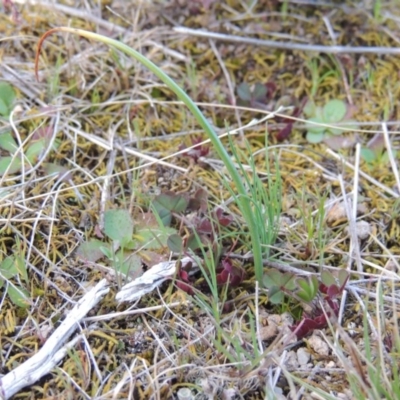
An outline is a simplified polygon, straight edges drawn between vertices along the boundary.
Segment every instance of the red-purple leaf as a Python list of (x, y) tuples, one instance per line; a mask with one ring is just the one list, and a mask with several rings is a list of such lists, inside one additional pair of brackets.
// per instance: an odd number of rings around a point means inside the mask
[(336, 285), (330, 285), (327, 289), (327, 296), (331, 298), (332, 299), (334, 298), (341, 293), (341, 292), (340, 288)]
[(224, 259), (221, 263), (221, 267), (217, 271), (217, 284), (222, 285), (228, 283), (232, 287), (236, 287), (244, 280), (245, 274), (244, 270), (241, 267), (234, 265), (230, 259)]
[(286, 124), (286, 126), (279, 131), (278, 132), (275, 136), (277, 140), (281, 142), (282, 141), (286, 140), (290, 135), (292, 131), (293, 127), (293, 122)]
[[(192, 141), (192, 145), (187, 151), (182, 153), (182, 155), (190, 157), (196, 162), (202, 157), (206, 157), (208, 154), (210, 150), (210, 146), (201, 144), (204, 140), (201, 138), (193, 138)], [(180, 147), (179, 145), (179, 150), (183, 150), (187, 147), (185, 145), (181, 145)]]
[(208, 193), (204, 188), (199, 188), (195, 193), (193, 197), (189, 199), (189, 203), (187, 209), (187, 210), (192, 211), (199, 211), (205, 212), (207, 211), (207, 207)]
[(224, 227), (229, 226), (233, 221), (233, 220), (232, 216), (225, 214), (222, 208), (217, 208), (215, 212), (215, 214), (219, 224), (220, 225)]

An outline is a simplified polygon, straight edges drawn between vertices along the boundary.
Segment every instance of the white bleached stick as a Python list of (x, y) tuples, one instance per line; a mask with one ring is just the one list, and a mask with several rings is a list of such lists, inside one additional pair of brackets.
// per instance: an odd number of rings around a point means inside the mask
[(79, 322), (108, 292), (107, 281), (104, 279), (80, 299), (61, 324), (47, 340), (41, 349), (28, 360), (0, 379), (0, 399), (7, 400), (23, 388), (33, 384), (43, 376), (50, 372), (62, 359), (66, 354), (68, 349), (75, 344), (78, 339), (77, 337), (62, 348), (61, 348), (70, 335), (76, 330)]
[[(122, 287), (115, 297), (118, 302), (131, 302), (140, 298), (145, 294), (153, 291), (157, 287), (163, 283), (164, 281), (173, 277), (176, 271), (176, 265), (178, 261), (174, 259), (174, 261), (161, 262), (148, 270), (141, 276), (133, 281)], [(194, 262), (190, 257), (185, 257), (180, 260), (182, 267), (186, 266), (190, 262)]]

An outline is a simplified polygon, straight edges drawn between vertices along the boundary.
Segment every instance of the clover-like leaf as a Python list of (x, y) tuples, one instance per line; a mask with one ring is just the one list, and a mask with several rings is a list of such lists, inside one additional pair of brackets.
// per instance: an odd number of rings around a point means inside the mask
[(350, 276), (348, 271), (344, 269), (340, 269), (338, 276), (339, 284), (342, 289), (343, 289), (347, 282)]
[(45, 151), (46, 147), (46, 141), (45, 139), (41, 139), (32, 142), (27, 149), (25, 155), (31, 164), (35, 163), (41, 154)]
[(190, 250), (194, 251), (200, 248), (205, 245), (206, 239), (200, 234), (190, 234), (186, 240), (186, 244), (185, 244), (187, 249), (192, 249)]
[(115, 260), (117, 261), (114, 266), (117, 272), (122, 274), (127, 277), (134, 278), (132, 279), (139, 277), (142, 273), (142, 261), (139, 255), (131, 252), (127, 252), (120, 249), (115, 255)]
[(160, 227), (140, 227), (135, 233), (134, 237), (140, 247), (147, 250), (157, 250), (167, 246), (168, 238), (172, 235), (176, 233), (176, 229), (166, 226)]
[(21, 164), (21, 159), (18, 157), (14, 158), (9, 156), (5, 156), (0, 158), (0, 176), (3, 176), (6, 172), (6, 170), (8, 174), (13, 174), (21, 170), (22, 162)]
[(236, 89), (238, 97), (242, 100), (247, 102), (250, 101), (251, 101), (252, 97), (252, 93), (251, 93), (249, 84), (245, 82), (242, 82), (242, 83), (238, 85), (237, 89)]
[(281, 273), (279, 270), (271, 269), (265, 274), (263, 278), (263, 282), (265, 287), (270, 288), (275, 286), (280, 288), (284, 288), (290, 291), (296, 289), (295, 279), (294, 275), (289, 273)]
[(10, 131), (8, 131), (1, 134), (0, 135), (0, 148), (9, 152), (9, 153), (13, 154), (18, 147), (18, 146), (13, 136)]
[(95, 262), (102, 258), (104, 254), (102, 250), (104, 243), (99, 240), (95, 239), (91, 239), (87, 241), (82, 243), (78, 248), (76, 252), (76, 255), (81, 259), (85, 261), (94, 262)]
[(178, 253), (182, 253), (184, 248), (182, 239), (177, 233), (170, 235), (167, 240), (167, 245), (169, 249), (173, 252)]
[(273, 304), (280, 304), (284, 301), (284, 297), (285, 295), (278, 287), (274, 286), (275, 287), (271, 287), (268, 292), (268, 301), (272, 303)]
[(163, 193), (159, 195), (153, 200), (152, 205), (157, 212), (164, 225), (166, 226), (170, 225), (172, 218), (172, 213), (174, 212), (179, 213), (183, 212), (187, 209), (189, 202), (188, 198), (184, 196), (170, 192), (166, 193)]
[(268, 92), (267, 88), (265, 84), (257, 83), (254, 86), (253, 93), (252, 95), (255, 101), (261, 101), (261, 102), (265, 100)]
[(15, 100), (16, 94), (14, 89), (11, 85), (6, 82), (0, 82), (0, 114), (4, 117), (8, 117), (10, 114), (12, 110), (13, 104)]
[(324, 285), (329, 286), (335, 284), (336, 284), (336, 280), (332, 273), (331, 272), (327, 270), (323, 270), (321, 273), (321, 281)]
[(268, 294), (269, 300), (274, 304), (278, 304), (282, 302), (285, 295), (295, 290), (296, 287), (294, 275), (289, 273), (282, 273), (277, 270), (270, 270), (263, 276), (263, 282), (264, 286), (268, 288)]
[(185, 211), (187, 207), (189, 202), (187, 198), (181, 195), (170, 192), (168, 193), (164, 193), (159, 195), (154, 199), (153, 204), (156, 208), (159, 207), (166, 209), (170, 211), (179, 213)]
[(26, 263), (24, 256), (16, 252), (14, 258), (14, 263), (19, 275), (26, 282), (28, 282), (27, 266)]
[(133, 221), (130, 214), (128, 210), (120, 209), (106, 211), (104, 215), (104, 232), (109, 238), (122, 244), (127, 241), (131, 240), (133, 233), (134, 226)]
[(220, 286), (228, 283), (230, 287), (235, 287), (239, 285), (243, 281), (245, 274), (244, 269), (240, 266), (234, 264), (233, 261), (228, 258), (221, 261), (221, 266), (217, 270), (217, 282)]

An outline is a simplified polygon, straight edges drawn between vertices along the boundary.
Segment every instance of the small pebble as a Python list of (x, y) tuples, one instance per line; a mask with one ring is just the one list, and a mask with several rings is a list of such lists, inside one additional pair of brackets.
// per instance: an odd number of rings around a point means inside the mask
[(297, 351), (297, 356), (300, 366), (305, 367), (308, 363), (310, 359), (311, 355), (310, 354), (306, 348), (299, 348)]
[(331, 361), (326, 364), (326, 368), (335, 368), (336, 366), (335, 362), (333, 361)]
[(285, 362), (286, 367), (290, 370), (294, 370), (298, 368), (299, 365), (296, 353), (293, 351), (289, 351), (289, 352), (287, 355)]
[(322, 356), (328, 356), (330, 351), (329, 352), (329, 347), (327, 343), (320, 337), (314, 333), (313, 334), (308, 340), (308, 342), (312, 349), (318, 354)]

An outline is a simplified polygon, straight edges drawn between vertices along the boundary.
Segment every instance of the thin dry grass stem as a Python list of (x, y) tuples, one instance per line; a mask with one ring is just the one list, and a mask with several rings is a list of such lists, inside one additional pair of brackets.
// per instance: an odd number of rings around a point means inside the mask
[(385, 268), (380, 267), (379, 265), (371, 264), (372, 267), (376, 269), (383, 272), (384, 273), (393, 278), (399, 278), (398, 272), (400, 271), (400, 266), (397, 260), (398, 260), (398, 255), (397, 258), (392, 254), (387, 248), (384, 243), (381, 242), (376, 235), (372, 234), (370, 236), (372, 240), (376, 243), (383, 252), (387, 258), (393, 262), (396, 266), (397, 267), (397, 271), (392, 271)]
[(88, 355), (88, 359), (90, 359), (91, 363), (90, 367), (94, 369), (94, 373), (98, 378), (101, 383), (103, 377), (102, 376), (100, 369), (95, 356), (93, 353), (90, 343), (89, 343), (85, 334), (83, 334), (83, 330), (81, 329), (82, 336), (82, 340), (85, 346), (85, 351), (86, 351)]
[[(376, 329), (375, 338), (378, 342), (377, 350), (379, 354), (379, 360), (390, 360), (390, 356), (387, 350), (384, 345), (384, 339), (386, 335), (387, 331), (387, 326), (386, 319), (384, 314), (385, 310), (384, 304), (379, 303), (383, 300), (379, 292), (382, 287), (382, 283), (380, 279), (376, 287), (376, 293), (375, 306), (376, 316), (375, 320), (377, 325)], [(381, 363), (380, 368), (382, 369), (380, 374), (386, 382), (387, 387), (391, 386), (388, 378), (387, 373), (384, 368), (386, 363)], [(396, 306), (393, 310), (393, 314), (396, 315), (397, 311)], [(382, 326), (382, 321), (385, 321), (384, 326)]]
[[(55, 289), (55, 290), (59, 296), (68, 302), (73, 304), (74, 300), (65, 293), (42, 271), (37, 268), (31, 263), (27, 261), (27, 266), (43, 280), (44, 284)], [(53, 264), (51, 260), (47, 259), (45, 255), (39, 251), (36, 247), (32, 245), (32, 248), (39, 257), (45, 261), (47, 265), (52, 266)], [(23, 241), (25, 237), (17, 230), (11, 226), (11, 228), (16, 235)]]
[(104, 228), (104, 214), (106, 210), (107, 206), (107, 202), (109, 201), (110, 197), (110, 185), (111, 181), (109, 177), (111, 176), (115, 165), (116, 151), (112, 149), (109, 153), (109, 157), (107, 163), (106, 174), (104, 178), (101, 193), (100, 205), (99, 222), (99, 226), (102, 231)]
[[(305, 119), (284, 114), (277, 111), (270, 111), (263, 109), (235, 105), (206, 102), (194, 102), (197, 106), (202, 107), (233, 110), (237, 109), (241, 111), (247, 111), (252, 113), (270, 115), (284, 118), (296, 122), (308, 123)], [(176, 105), (180, 106), (184, 104), (179, 101), (163, 101), (151, 99), (147, 93), (146, 96), (150, 98), (147, 100), (142, 99), (138, 100), (133, 99), (129, 100), (123, 99), (119, 101), (116, 97), (110, 102), (109, 100), (104, 102), (87, 104), (82, 102), (84, 105), (77, 104), (76, 107), (82, 107), (81, 111), (94, 106), (98, 107), (112, 104), (117, 105), (127, 104), (140, 105), (151, 104), (152, 106), (157, 105), (161, 105), (165, 106), (170, 105)], [(354, 125), (354, 123), (344, 122), (339, 122), (333, 127), (343, 130), (343, 132), (354, 132), (354, 128), (346, 128), (348, 124)], [(34, 117), (46, 116), (48, 112), (53, 112), (57, 109), (53, 108), (47, 112), (35, 114), (28, 118), (22, 118), (16, 121), (21, 122), (32, 119)], [(360, 125), (367, 126), (383, 126), (381, 121), (365, 121), (357, 123)], [(356, 132), (372, 134), (377, 133), (383, 133), (383, 130), (368, 130), (359, 128)], [(398, 126), (400, 122), (398, 121), (386, 121), (387, 126)], [(60, 111), (65, 111), (69, 110), (73, 107), (69, 105), (64, 105), (59, 108)], [(329, 124), (315, 123), (316, 126), (331, 127), (333, 126)], [(391, 131), (392, 134), (400, 134), (400, 131)], [(305, 129), (306, 125), (300, 125), (298, 128)], [(281, 111), (286, 110), (283, 107)]]
[[(106, 30), (109, 35), (112, 31), (116, 35), (126, 33), (127, 29), (115, 24), (98, 17), (93, 13), (81, 10), (78, 8), (71, 7), (57, 3), (38, 0), (29, 0), (30, 5), (39, 5), (43, 7), (47, 7), (49, 9), (58, 11), (59, 13), (69, 15), (87, 21), (91, 22)], [(26, 0), (14, 0), (15, 3), (24, 4), (26, 3)]]
[[(280, 144), (278, 145), (272, 145), (267, 148), (271, 151), (277, 149), (293, 154), (297, 157), (301, 157), (307, 160), (311, 164), (320, 169), (323, 173), (323, 177), (330, 180), (337, 179), (336, 175), (333, 172), (326, 168), (320, 163), (310, 157), (306, 154), (292, 150), (290, 148), (297, 148), (302, 150), (306, 150), (306, 147), (304, 146), (293, 144)], [(261, 154), (266, 151), (264, 149), (260, 149), (251, 154), (254, 156)], [(320, 154), (316, 152), (315, 154)], [(282, 156), (283, 158), (283, 153)]]
[[(347, 269), (350, 273), (354, 258), (355, 258), (358, 272), (362, 274), (363, 270), (361, 260), (359, 242), (357, 234), (356, 220), (357, 214), (357, 206), (358, 202), (357, 198), (358, 188), (358, 177), (359, 165), (360, 147), (357, 143), (356, 154), (356, 165), (354, 169), (355, 174), (353, 184), (353, 207), (349, 208), (349, 204), (346, 198), (346, 192), (341, 174), (339, 176), (339, 180), (344, 200), (344, 204), (349, 224), (350, 235), (349, 260), (347, 267)], [(341, 298), (338, 319), (338, 323), (340, 324), (342, 320), (345, 308), (347, 297), (347, 290), (344, 290)], [(336, 339), (339, 339), (336, 335)]]
[[(359, 170), (359, 175), (368, 181), (375, 186), (382, 190), (382, 193), (378, 191), (378, 195), (385, 196), (385, 192), (386, 193), (396, 198), (400, 197), (400, 194), (397, 193), (391, 189), (375, 179), (361, 170)], [(343, 158), (343, 157), (336, 153), (332, 150), (330, 149), (326, 149), (326, 153), (327, 153), (336, 159), (340, 161), (347, 167), (353, 170), (354, 170), (354, 166)]]
[[(358, 287), (354, 285), (355, 286), (350, 286), (346, 287), (351, 291), (354, 296), (356, 292), (358, 295), (362, 295), (368, 297), (372, 299), (376, 299), (376, 295), (375, 293), (371, 293), (370, 289), (366, 289), (358, 288)], [(396, 297), (394, 297), (383, 295), (382, 297), (385, 301), (393, 303), (400, 305), (400, 298), (396, 299)]]
[[(125, 151), (126, 153), (147, 161), (149, 161), (146, 164), (124, 171), (111, 175), (110, 178), (112, 178), (143, 168), (156, 164), (163, 165), (169, 168), (177, 170), (183, 172), (187, 172), (187, 169), (180, 167), (176, 165), (165, 162), (166, 159), (171, 158), (177, 154), (170, 155), (160, 159), (149, 156), (142, 152), (139, 152), (131, 148), (115, 143), (110, 144), (105, 140), (97, 136), (84, 132), (78, 128), (69, 127), (70, 130), (76, 133), (80, 136), (108, 151), (110, 151), (114, 148), (120, 151)], [(102, 179), (102, 177), (99, 177), (95, 179)], [(180, 152), (183, 153), (184, 151)]]
[[(35, 236), (38, 231), (37, 228), (39, 225), (41, 215), (46, 208), (46, 206), (52, 199), (51, 214), (51, 218), (49, 222), (49, 227), (47, 235), (48, 239), (47, 242), (45, 255), (46, 259), (49, 259), (49, 255), (51, 244), (52, 246), (51, 240), (54, 226), (54, 222), (56, 218), (57, 200), (60, 194), (56, 192), (54, 196), (47, 196), (43, 201), (40, 207), (33, 225), (32, 226), (32, 232), (31, 237), (27, 244), (28, 244), (28, 248), (27, 252), (26, 257), (29, 260), (31, 256), (33, 244), (34, 246)], [(62, 188), (60, 186), (58, 189)]]
[[(170, 311), (171, 308), (178, 307), (189, 303), (189, 301), (186, 303), (182, 303), (180, 300), (179, 302), (175, 302), (167, 304), (167, 303), (157, 306), (148, 307), (137, 309), (118, 312), (111, 313), (98, 316), (88, 317), (85, 318), (84, 321), (91, 322), (103, 321), (112, 320), (116, 320), (119, 318), (145, 313), (149, 313), (153, 311), (158, 311), (163, 309), (167, 309)], [(131, 307), (135, 307), (134, 303)]]
[[(340, 70), (341, 75), (345, 92), (346, 94), (347, 100), (350, 105), (354, 105), (350, 90), (349, 84), (347, 78), (346, 72), (341, 61), (339, 57), (335, 54), (334, 57)], [(338, 45), (337, 44), (336, 36), (330, 21), (329, 17), (325, 16), (322, 17), (323, 21), (326, 26), (327, 29), (334, 46)]]
[[(354, 170), (353, 191), (353, 198), (351, 204), (346, 199), (344, 202), (346, 212), (349, 223), (350, 238), (351, 238), (350, 242), (349, 255), (350, 255), (349, 262), (347, 269), (351, 271), (351, 265), (354, 259), (356, 261), (357, 269), (359, 273), (363, 271), (363, 268), (361, 262), (359, 242), (357, 231), (356, 220), (357, 216), (358, 194), (359, 169), (360, 151), (360, 145), (359, 142), (356, 146), (356, 153)], [(339, 175), (339, 180), (341, 188), (343, 194), (343, 198), (346, 198), (346, 191), (342, 175)]]
[[(143, 314), (142, 319), (147, 328), (151, 333), (158, 345), (157, 350), (158, 352), (161, 348), (166, 358), (172, 363), (174, 363), (170, 353), (163, 343), (161, 338), (159, 336), (152, 328), (148, 322), (146, 316), (144, 315)], [(154, 359), (157, 359), (158, 357), (159, 356), (155, 355)], [(154, 369), (154, 374), (156, 373), (156, 369)]]
[[(225, 78), (228, 87), (230, 98), (230, 100), (235, 106), (236, 104), (235, 92), (230, 75), (214, 42), (215, 41), (209, 40), (209, 43), (217, 59)], [(241, 138), (242, 142), (244, 139), (244, 133), (242, 129), (242, 126), (241, 119), (239, 114), (239, 110), (235, 108), (234, 111), (239, 130), (239, 134)]]
[(397, 163), (394, 156), (390, 139), (386, 123), (382, 123), (382, 129), (384, 137), (387, 154), (388, 154), (391, 167), (396, 181), (398, 193), (400, 193), (400, 178)]
[(264, 347), (261, 338), (260, 330), (261, 326), (260, 324), (259, 305), (259, 286), (258, 282), (256, 282), (255, 291), (255, 316), (256, 332), (259, 350), (260, 353), (262, 353), (264, 349)]
[[(25, 327), (28, 326), (29, 322), (32, 322), (33, 325), (35, 325), (37, 332), (40, 329), (37, 322), (33, 317), (34, 310), (36, 309), (40, 300), (38, 298), (35, 303), (31, 305), (28, 317), (25, 320), (16, 335), (13, 339), (14, 340), (10, 341), (11, 344), (6, 352), (3, 356), (4, 360), (9, 360), (9, 358), (15, 346), (19, 347), (19, 343), (18, 341), (24, 334), (26, 335), (25, 331)], [(1, 304), (0, 306), (0, 311), (1, 309)]]
[(90, 400), (92, 397), (84, 391), (84, 390), (78, 382), (66, 371), (61, 367), (58, 367), (57, 370), (61, 372), (66, 378), (66, 383), (67, 381), (69, 385), (72, 384), (72, 385), (75, 389), (78, 395), (80, 395), (84, 398), (88, 400)]
[[(134, 383), (136, 380), (134, 377), (133, 372), (136, 367), (136, 364), (138, 360), (136, 357), (132, 362), (130, 366), (131, 367), (128, 367), (124, 364), (123, 366), (125, 367), (126, 371), (120, 380), (120, 381), (112, 391), (110, 394), (112, 394), (112, 399), (117, 400), (121, 398), (120, 393), (123, 389), (125, 385), (126, 385), (128, 381), (130, 386), (129, 394), (128, 398), (129, 400), (133, 398), (134, 387)], [(106, 393), (104, 396), (102, 396), (98, 397), (99, 400), (102, 399), (107, 399), (109, 398)]]
[[(3, 78), (11, 83), (16, 87), (29, 99), (33, 102), (37, 104), (41, 107), (46, 107), (46, 103), (41, 100), (41, 90), (36, 87), (34, 80), (31, 79), (31, 75), (21, 73), (21, 70), (17, 71), (8, 64), (12, 64), (15, 60), (14, 58), (8, 62), (3, 61), (0, 66), (0, 68)], [(18, 39), (26, 39), (25, 36), (19, 36)], [(33, 116), (29, 116), (24, 120), (30, 120)], [(37, 38), (32, 38), (32, 42), (34, 40), (36, 43)], [(15, 122), (19, 122), (18, 120)]]
[(351, 54), (383, 54), (396, 55), (400, 54), (400, 48), (391, 47), (363, 46), (356, 47), (350, 46), (334, 46), (314, 45), (298, 43), (289, 43), (238, 36), (212, 32), (202, 29), (194, 29), (183, 27), (174, 27), (174, 31), (183, 34), (204, 38), (229, 42), (245, 44), (271, 48), (276, 49), (291, 50), (295, 50), (307, 52), (315, 52), (329, 54), (340, 54), (344, 53)]
[[(168, 55), (180, 61), (185, 62), (190, 62), (189, 57), (186, 56), (177, 51), (167, 47), (161, 43), (154, 40), (148, 37), (143, 45), (162, 50), (164, 54)], [(112, 14), (113, 14), (126, 23), (126, 25), (134, 27), (133, 29), (128, 31), (123, 28), (121, 28), (125, 30), (125, 41), (132, 30), (136, 35), (145, 34), (138, 26), (138, 22), (139, 12), (134, 13), (136, 17), (134, 22), (128, 19), (108, 6), (106, 6), (107, 10)], [(158, 34), (156, 35), (162, 39), (164, 32), (159, 28), (147, 33), (151, 37), (155, 36), (152, 34)]]

